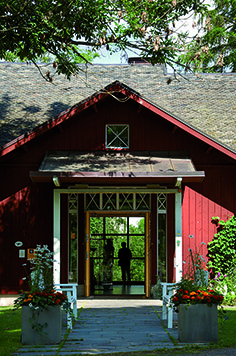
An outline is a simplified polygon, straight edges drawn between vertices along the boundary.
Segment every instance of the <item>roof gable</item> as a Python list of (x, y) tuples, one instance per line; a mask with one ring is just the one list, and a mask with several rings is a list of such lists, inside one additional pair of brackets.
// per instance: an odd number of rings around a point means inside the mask
[(0, 147), (28, 132), (64, 111), (92, 95), (96, 92), (117, 80), (134, 89), (156, 105), (160, 106), (177, 117), (216, 140), (227, 146), (235, 152), (236, 148), (235, 102), (236, 90), (236, 73), (204, 73), (197, 76), (187, 73), (182, 77), (169, 74), (163, 66), (140, 65), (136, 64), (106, 65), (79, 65), (79, 74), (72, 77), (69, 82), (63, 75), (58, 76), (52, 66), (41, 64), (40, 68), (43, 73), (49, 70), (54, 79), (52, 84), (44, 81), (35, 66), (22, 63), (8, 63), (0, 62)]
[(175, 127), (183, 130), (198, 139), (206, 143), (210, 148), (214, 148), (219, 151), (235, 159), (236, 159), (236, 152), (228, 147), (227, 147), (220, 142), (214, 139), (185, 121), (171, 114), (164, 109), (143, 97), (137, 92), (119, 81), (114, 81), (114, 82), (73, 106), (59, 114), (58, 116), (47, 121), (41, 125), (3, 146), (0, 156), (3, 156), (17, 148), (29, 142), (35, 138), (47, 132), (53, 128), (68, 120), (73, 116), (83, 111), (92, 106), (96, 109), (96, 104), (111, 96), (116, 99), (121, 101), (132, 100), (136, 102), (140, 105), (140, 111), (142, 106), (144, 107), (168, 121), (172, 123)]

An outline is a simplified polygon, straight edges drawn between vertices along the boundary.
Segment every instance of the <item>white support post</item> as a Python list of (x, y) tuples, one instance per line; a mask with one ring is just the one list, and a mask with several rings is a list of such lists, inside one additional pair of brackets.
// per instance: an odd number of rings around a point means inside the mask
[(175, 193), (175, 270), (176, 282), (180, 282), (182, 275), (182, 196), (181, 191), (179, 191)]
[(60, 283), (60, 193), (59, 191), (55, 189), (54, 191), (54, 195), (53, 214), (54, 215), (53, 230), (54, 237), (53, 244), (54, 260), (53, 267), (53, 273), (55, 285)]

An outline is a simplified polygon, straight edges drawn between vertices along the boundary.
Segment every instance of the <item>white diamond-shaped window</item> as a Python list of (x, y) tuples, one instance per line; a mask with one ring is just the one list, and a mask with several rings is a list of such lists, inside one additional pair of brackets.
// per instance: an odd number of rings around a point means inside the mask
[(110, 148), (125, 149), (129, 148), (129, 125), (124, 125), (118, 124), (120, 125), (106, 125), (106, 148)]

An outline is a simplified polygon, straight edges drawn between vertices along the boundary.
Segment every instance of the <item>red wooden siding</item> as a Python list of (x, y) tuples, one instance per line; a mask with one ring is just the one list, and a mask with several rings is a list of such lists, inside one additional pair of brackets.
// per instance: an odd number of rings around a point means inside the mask
[[(22, 264), (25, 260), (18, 257), (19, 249), (14, 246), (16, 241), (23, 241), (22, 249), (33, 248), (38, 244), (47, 244), (51, 250), (53, 246), (53, 183), (33, 183), (29, 177), (29, 172), (38, 170), (47, 150), (105, 150), (105, 124), (129, 124), (130, 130), (130, 150), (165, 151), (186, 151), (192, 159), (197, 169), (205, 171), (206, 177), (202, 183), (188, 185), (183, 188), (183, 259), (187, 257), (189, 248), (200, 247), (201, 241), (206, 243), (213, 238), (215, 232), (215, 226), (211, 224), (211, 216), (218, 216), (223, 219), (232, 216), (236, 209), (236, 167), (234, 159), (214, 149), (207, 153), (209, 145), (180, 128), (174, 130), (174, 122), (167, 121), (157, 114), (151, 112), (145, 107), (139, 112), (139, 104), (131, 100), (122, 103), (110, 97), (105, 100), (97, 103), (96, 111), (91, 106), (75, 115), (68, 120), (60, 124), (60, 131), (57, 126), (26, 143), (27, 151), (19, 147), (0, 159), (1, 188), (0, 193), (0, 248), (3, 256), (0, 265), (0, 287), (1, 293), (15, 293), (24, 287), (22, 280), (25, 274)], [(174, 280), (173, 266), (175, 232), (174, 227), (174, 195), (168, 198), (168, 241), (168, 259), (169, 263), (168, 274), (168, 281)], [(79, 257), (80, 265), (78, 271), (79, 284), (84, 282), (83, 270), (84, 262), (84, 231), (83, 196), (79, 196)], [(155, 209), (153, 205), (152, 218), (152, 241), (153, 245), (152, 256), (152, 282), (155, 282), (156, 264), (156, 240)], [(64, 219), (62, 227), (63, 237), (66, 233), (67, 221)], [(63, 249), (66, 249), (66, 239), (63, 238)], [(65, 280), (67, 271), (63, 270), (62, 275)], [(67, 260), (63, 254), (64, 262)], [(188, 236), (193, 235), (193, 240)]]
[[(28, 264), (26, 268), (22, 266), (27, 260), (23, 258), (19, 258), (19, 248), (15, 246), (15, 241), (23, 241), (22, 249), (26, 250), (30, 248), (35, 248), (37, 244), (47, 244), (51, 250), (53, 246), (52, 241), (52, 193), (51, 184), (43, 186), (35, 185), (32, 187), (27, 187), (16, 192), (6, 199), (1, 202), (0, 207), (0, 249), (2, 253), (0, 272), (0, 286), (2, 294), (9, 293), (18, 293), (20, 289), (27, 288), (27, 283), (21, 279), (25, 277), (30, 273)], [(15, 176), (17, 179), (17, 172)]]
[[(189, 262), (190, 248), (195, 252), (198, 252), (206, 258), (207, 252), (207, 245), (213, 238), (216, 231), (215, 225), (211, 223), (211, 218), (214, 216), (218, 216), (225, 221), (234, 215), (232, 211), (226, 209), (219, 204), (212, 200), (201, 194), (195, 190), (189, 187), (185, 187), (184, 192), (182, 210), (182, 218), (183, 226), (182, 230), (183, 236), (183, 259), (185, 262)], [(208, 188), (210, 189), (214, 189), (214, 187), (209, 185)], [(186, 265), (184, 265), (183, 271), (186, 272)]]

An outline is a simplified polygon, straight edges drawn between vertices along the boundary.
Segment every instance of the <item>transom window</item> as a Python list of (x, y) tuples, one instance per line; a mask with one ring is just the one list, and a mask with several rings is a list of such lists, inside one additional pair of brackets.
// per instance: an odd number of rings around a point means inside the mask
[(161, 194), (158, 194), (158, 209), (159, 213), (166, 213), (167, 205), (167, 195), (163, 193), (159, 193)]
[(125, 148), (129, 148), (129, 125), (124, 125), (118, 124), (116, 125), (106, 125), (106, 148), (116, 148), (120, 149)]
[(116, 210), (123, 211), (150, 211), (150, 194), (136, 193), (92, 193), (86, 194), (85, 203), (85, 209), (89, 211), (96, 210), (103, 210), (107, 211), (108, 210), (112, 211)]

